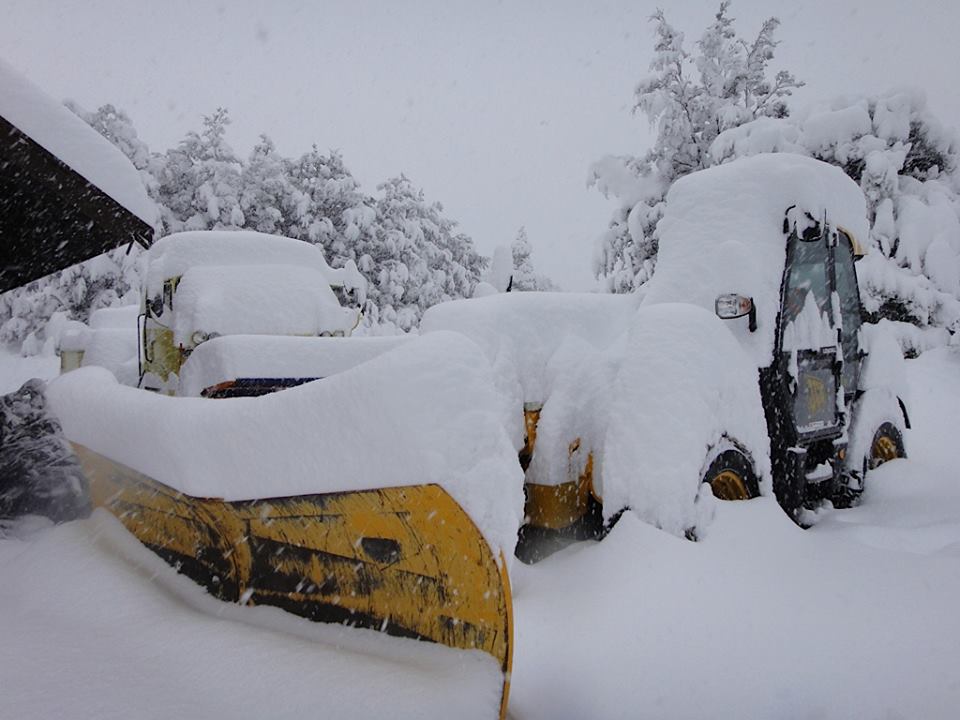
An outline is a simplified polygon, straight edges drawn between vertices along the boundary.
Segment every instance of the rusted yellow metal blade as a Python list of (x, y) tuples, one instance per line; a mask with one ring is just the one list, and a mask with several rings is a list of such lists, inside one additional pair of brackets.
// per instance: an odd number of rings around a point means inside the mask
[(453, 648), (483, 650), (496, 658), (504, 673), (501, 718), (505, 716), (512, 656), (512, 607), (509, 582), (503, 562), (499, 562), (471, 519), (444, 489), (434, 484), (234, 502), (185, 495), (76, 443), (74, 448), (89, 481), (94, 506), (107, 508), (147, 547), (220, 599), (237, 603), (272, 605), (312, 620), (368, 628), (394, 635), (439, 643)]

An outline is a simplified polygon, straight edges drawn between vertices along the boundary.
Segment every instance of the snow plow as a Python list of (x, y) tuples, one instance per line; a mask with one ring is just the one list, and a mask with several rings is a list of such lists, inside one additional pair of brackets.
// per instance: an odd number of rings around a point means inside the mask
[[(111, 513), (147, 548), (219, 600), (244, 605), (273, 606), (312, 621), (361, 628), (391, 636), (435, 643), (460, 651), (483, 652), (496, 666), (499, 717), (505, 717), (511, 668), (512, 610), (507, 562), (519, 524), (520, 473), (486, 363), (463, 336), (441, 334), (398, 346), (395, 351), (325, 380), (265, 396), (229, 399), (175, 398), (122, 386), (100, 368), (80, 368), (49, 383), (45, 398), (70, 444), (90, 503)], [(368, 454), (358, 458), (355, 450), (357, 433), (369, 432)], [(415, 400), (424, 409), (412, 417), (407, 410)], [(398, 428), (394, 419), (406, 413), (408, 425)], [(303, 446), (303, 428), (310, 428), (311, 441)], [(343, 416), (350, 405), (361, 412)], [(425, 359), (444, 360), (436, 367)]]
[(313, 621), (365, 628), (395, 636), (442, 644), (455, 649), (484, 651), (496, 660), (504, 675), (500, 717), (504, 716), (508, 696), (512, 637), (510, 587), (505, 568), (463, 509), (437, 484), (294, 496), (232, 502), (183, 494), (76, 443), (73, 448), (88, 483), (93, 506), (108, 510), (145, 546), (220, 600), (247, 605), (271, 605)]

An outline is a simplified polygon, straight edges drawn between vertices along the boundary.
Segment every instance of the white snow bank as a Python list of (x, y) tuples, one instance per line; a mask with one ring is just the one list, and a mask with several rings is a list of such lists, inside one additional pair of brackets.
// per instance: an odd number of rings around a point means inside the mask
[(219, 335), (242, 334), (300, 335), (317, 335), (323, 332), (348, 332), (359, 322), (359, 310), (355, 308), (341, 308), (323, 273), (314, 268), (275, 264), (242, 266), (196, 266), (185, 271), (176, 291), (173, 323), (174, 343), (192, 346), (191, 336), (196, 331)]
[(0, 115), (37, 143), (150, 226), (156, 223), (159, 215), (155, 204), (149, 199), (137, 170), (121, 151), (63, 105), (50, 97), (4, 61), (0, 59)]
[(166, 397), (119, 385), (107, 372), (87, 367), (64, 375), (48, 384), (47, 397), (67, 437), (187, 494), (236, 500), (431, 483), (441, 484), (464, 508), (493, 547), (511, 558), (523, 510), (523, 475), (516, 459), (516, 450), (505, 429), (512, 409), (495, 390), (491, 369), (477, 347), (458, 334), (434, 333), (330, 378), (262, 397), (216, 400)]
[[(571, 344), (555, 356), (547, 376), (551, 385), (540, 418), (535, 452), (527, 480), (546, 485), (573, 480), (582, 470), (588, 450), (594, 453), (594, 488), (602, 498), (607, 518), (628, 506), (643, 520), (681, 536), (690, 528), (702, 530), (709, 521), (713, 506), (712, 497), (699, 497), (701, 480), (710, 462), (734, 441), (752, 457), (764, 493), (770, 493), (769, 445), (755, 366), (722, 321), (694, 305), (664, 304), (639, 309), (623, 339), (604, 354)], [(582, 449), (569, 471), (567, 447), (579, 437)]]
[(148, 252), (148, 263), (145, 285), (150, 296), (161, 293), (163, 281), (182, 276), (188, 269), (200, 266), (256, 266), (283, 265), (314, 269), (323, 274), (328, 284), (337, 287), (342, 286), (365, 291), (366, 284), (352, 260), (343, 268), (335, 270), (328, 265), (319, 247), (300, 240), (252, 231), (192, 231), (169, 235), (155, 242)]
[(806, 150), (800, 143), (800, 130), (794, 122), (788, 119), (762, 117), (755, 120), (721, 132), (711, 144), (709, 151), (715, 163), (720, 163), (730, 159), (744, 157), (764, 153), (776, 153), (791, 152), (799, 154), (806, 154)]
[(107, 369), (124, 385), (136, 386), (139, 380), (138, 339), (137, 328), (133, 327), (128, 329), (108, 328), (90, 331), (82, 362), (82, 367), (95, 366)]
[(0, 349), (0, 394), (6, 394), (16, 391), (29, 379), (38, 378), (45, 380), (56, 377), (60, 368), (60, 359), (54, 355), (46, 356), (35, 356), (23, 357)]
[(191, 354), (181, 369), (178, 391), (181, 396), (199, 396), (205, 389), (224, 382), (241, 378), (325, 378), (355, 367), (416, 338), (409, 335), (374, 337), (329, 338), (325, 337), (286, 337), (247, 335), (234, 335), (215, 338), (199, 345)]
[(840, 109), (811, 115), (804, 121), (801, 142), (811, 153), (823, 155), (833, 154), (841, 161), (846, 160), (854, 150), (854, 143), (858, 138), (871, 132), (873, 126), (866, 101)]
[(439, 330), (451, 330), (463, 333), (480, 346), (493, 366), (499, 383), (511, 396), (518, 412), (524, 402), (542, 403), (546, 398), (545, 380), (547, 364), (563, 342), (570, 338), (578, 338), (593, 348), (605, 348), (624, 332), (639, 303), (639, 298), (632, 295), (536, 292), (532, 293), (508, 293), (444, 303), (427, 309), (421, 324), (421, 332), (426, 334)]
[[(879, 253), (870, 253), (856, 263), (864, 309), (868, 312), (877, 312), (887, 299), (903, 303), (911, 316), (916, 317), (920, 322), (938, 326), (941, 334), (946, 332), (943, 327), (960, 328), (960, 308), (955, 297), (942, 291), (926, 276), (904, 271)], [(905, 350), (909, 345), (910, 337), (903, 338)], [(912, 331), (905, 331), (916, 336)]]
[(658, 226), (660, 241), (657, 270), (648, 285), (644, 303), (691, 302), (713, 312), (717, 295), (734, 292), (753, 298), (757, 309), (758, 330), (749, 333), (747, 317), (726, 322), (759, 368), (771, 363), (775, 337), (775, 323), (780, 304), (780, 290), (785, 262), (786, 237), (783, 233), (784, 212), (791, 206), (845, 229), (862, 242), (867, 236), (868, 229), (863, 192), (840, 169), (812, 159), (792, 154), (760, 154), (685, 176), (672, 186), (667, 197), (665, 214)]
[(140, 312), (140, 308), (138, 304), (122, 306), (102, 308), (95, 311), (90, 315), (89, 325), (91, 329), (136, 329)]
[(486, 653), (457, 651), (437, 644), (390, 637), (375, 631), (314, 623), (271, 607), (240, 607), (218, 601), (141, 545), (111, 516), (100, 510), (91, 519), (37, 532), (27, 539), (0, 538), (0, 632), (5, 640), (0, 655), (4, 718), (51, 718), (67, 716), (76, 720), (134, 717), (149, 720), (170, 718), (297, 719), (316, 717), (368, 720), (456, 717), (460, 720), (488, 720), (498, 715), (502, 675), (495, 659)]
[(885, 320), (878, 324), (869, 323), (862, 326), (861, 333), (862, 348), (866, 354), (863, 361), (858, 386), (859, 393), (852, 411), (852, 423), (848, 431), (848, 446), (846, 456), (846, 467), (859, 472), (863, 470), (865, 458), (869, 456), (875, 432), (883, 423), (889, 423), (899, 430), (906, 445), (905, 419), (900, 406), (900, 400), (909, 408), (911, 403), (906, 366), (896, 334), (894, 323)]

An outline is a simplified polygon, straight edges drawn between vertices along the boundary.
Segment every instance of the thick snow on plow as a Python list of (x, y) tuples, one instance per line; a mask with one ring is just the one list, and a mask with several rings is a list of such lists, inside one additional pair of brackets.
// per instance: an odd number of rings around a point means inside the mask
[(445, 334), (406, 345), (351, 371), (275, 395), (222, 401), (161, 397), (122, 387), (98, 371), (70, 373), (50, 384), (47, 398), (73, 444), (90, 486), (94, 505), (108, 509), (145, 545), (221, 600), (249, 605), (272, 605), (311, 620), (367, 628), (391, 635), (429, 641), (460, 650), (480, 650), (494, 657), (501, 672), (500, 715), (505, 713), (511, 657), (511, 604), (506, 565), (520, 520), (522, 477), (505, 426), (505, 403), (493, 389), (488, 366), (474, 346), (462, 337)]

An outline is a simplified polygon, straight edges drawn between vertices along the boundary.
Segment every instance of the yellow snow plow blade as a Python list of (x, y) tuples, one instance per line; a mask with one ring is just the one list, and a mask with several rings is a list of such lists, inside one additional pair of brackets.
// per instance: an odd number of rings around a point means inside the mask
[(453, 648), (485, 651), (497, 659), (504, 676), (500, 715), (505, 718), (512, 656), (512, 607), (509, 581), (501, 558), (499, 562), (471, 519), (444, 489), (434, 484), (232, 502), (186, 495), (75, 443), (73, 447), (88, 479), (94, 507), (106, 507), (142, 543), (221, 600), (250, 605), (272, 605), (311, 620), (373, 629), (392, 635), (439, 643)]

